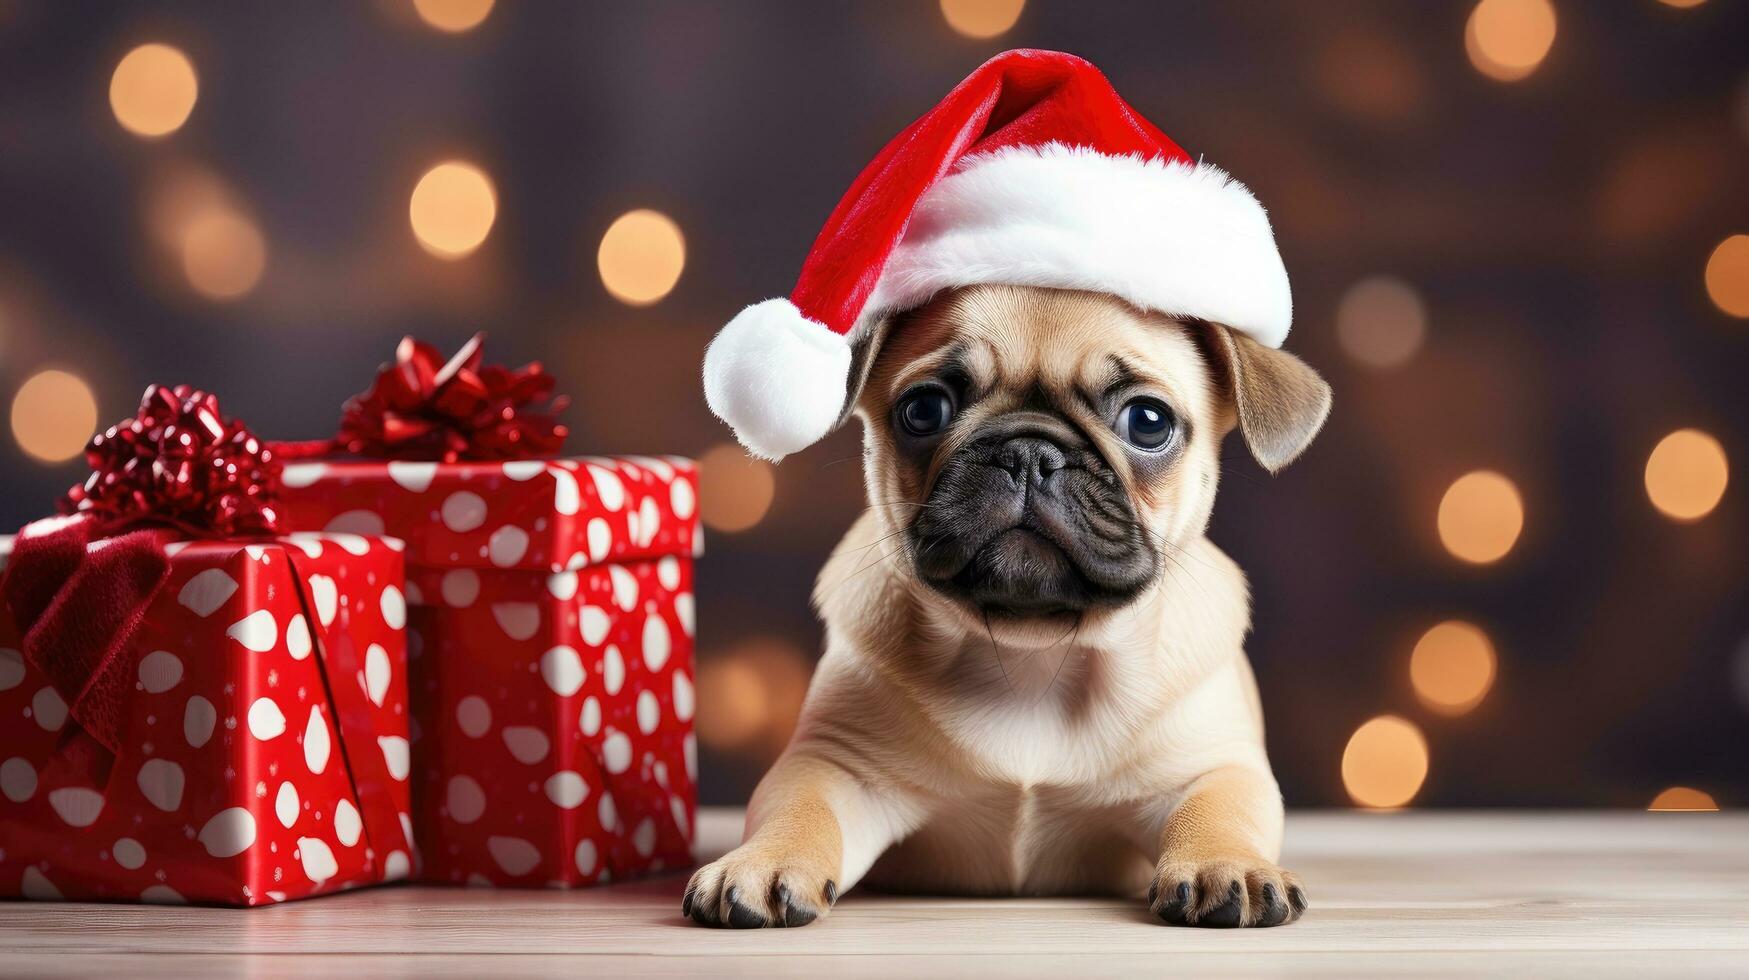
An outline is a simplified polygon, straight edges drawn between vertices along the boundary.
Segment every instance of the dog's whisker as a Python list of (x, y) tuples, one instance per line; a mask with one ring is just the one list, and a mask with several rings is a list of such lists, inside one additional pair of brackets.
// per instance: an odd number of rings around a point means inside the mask
[(878, 501), (864, 508), (864, 513), (880, 507), (908, 506), (927, 509), (936, 507), (941, 505), (925, 502), (918, 502), (897, 500), (895, 501)]
[(1183, 553), (1178, 549), (1169, 548), (1161, 550), (1162, 557), (1173, 564), (1182, 574), (1183, 579), (1193, 585), (1206, 601), (1215, 602), (1215, 597), (1195, 574), (1178, 558), (1178, 554)]
[(858, 568), (848, 576), (834, 585), (822, 599), (828, 598), (851, 581), (866, 572), (878, 566), (884, 561), (894, 557), (900, 552), (894, 551), (881, 553), (882, 554)]
[(1066, 637), (1073, 634), (1069, 641), (1069, 649), (1065, 651), (1043, 694), (1035, 701), (1035, 705), (1041, 703), (1050, 695), (1068, 660), (1078, 647), (1079, 632), (1084, 618), (1078, 614), (1069, 632), (1065, 634)]
[(1267, 485), (1267, 480), (1254, 472), (1240, 465), (1249, 458), (1243, 455), (1229, 455), (1223, 454), (1220, 458), (1220, 472), (1222, 476), (1231, 476), (1245, 481), (1254, 486), (1262, 487)]
[[(1078, 633), (1081, 620), (1081, 616), (1077, 615), (1075, 620), (1068, 629), (1048, 646), (1036, 649), (1014, 665), (1017, 669), (1027, 664), (1041, 653), (1055, 650), (1073, 633)], [(1061, 670), (1062, 662), (1060, 661), (1057, 670)], [(1045, 691), (1048, 695), (1049, 688)]]
[[(912, 529), (914, 525), (906, 525), (888, 533), (864, 545), (847, 550), (843, 554), (850, 555), (865, 551)], [(908, 506), (923, 509), (928, 509), (937, 506), (926, 502), (895, 501), (891, 502), (878, 502), (864, 509), (864, 514), (876, 509), (897, 506)]]
[(991, 642), (992, 652), (1008, 688), (1011, 697), (1017, 696), (1012, 679), (1006, 666), (1002, 661), (999, 644), (995, 637), (988, 610), (985, 610), (983, 617), (987, 634)]
[(1188, 569), (1181, 563), (1176, 561), (1176, 556), (1188, 557), (1202, 565), (1210, 571), (1219, 572), (1219, 566), (1169, 541), (1160, 533), (1137, 521), (1124, 519), (1123, 523), (1149, 536), (1154, 542), (1164, 557), (1173, 560), (1175, 565), (1188, 574)]
[(865, 545), (842, 552), (847, 555), (860, 553), (881, 544), (910, 530), (908, 526), (886, 534)]
[[(821, 597), (822, 601), (829, 598), (851, 581), (885, 561), (895, 557), (902, 553), (902, 548), (882, 552), (872, 560), (865, 562), (849, 575), (835, 584)], [(890, 533), (868, 544), (843, 553), (847, 555), (854, 555), (879, 545), (908, 530), (907, 526)]]
[(1220, 570), (1217, 566), (1177, 545), (1170, 542), (1160, 533), (1138, 521), (1120, 518), (1121, 522), (1146, 535), (1154, 542), (1161, 556), (1172, 563), (1183, 575), (1184, 579), (1196, 587), (1205, 600), (1213, 601), (1214, 597), (1202, 582), (1178, 557), (1187, 557), (1199, 562), (1207, 569), (1218, 574)]

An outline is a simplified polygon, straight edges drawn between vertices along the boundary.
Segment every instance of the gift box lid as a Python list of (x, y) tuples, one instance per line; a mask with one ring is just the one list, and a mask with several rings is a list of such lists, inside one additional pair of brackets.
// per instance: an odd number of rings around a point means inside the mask
[[(319, 555), (325, 544), (336, 545), (351, 553), (362, 554), (370, 545), (354, 533), (339, 532), (322, 534), (308, 533), (292, 533), (270, 539), (256, 540), (228, 539), (195, 539), (170, 542), (163, 549), (173, 562), (186, 561), (215, 565), (240, 552), (248, 552), (250, 557), (258, 561), (268, 552), (293, 547), (311, 556)], [(0, 535), (0, 572), (7, 568), (16, 540), (16, 535)], [(403, 542), (390, 536), (379, 536), (391, 551), (402, 551), (405, 546)], [(104, 547), (108, 539), (97, 539), (86, 546), (91, 552)]]
[(513, 569), (552, 572), (673, 555), (692, 556), (703, 550), (697, 515), (697, 470), (693, 461), (673, 456), (588, 457), (568, 459), (441, 463), (434, 462), (325, 459), (285, 466), (280, 506), (287, 524), (298, 529), (392, 536), (405, 540), (408, 565)]

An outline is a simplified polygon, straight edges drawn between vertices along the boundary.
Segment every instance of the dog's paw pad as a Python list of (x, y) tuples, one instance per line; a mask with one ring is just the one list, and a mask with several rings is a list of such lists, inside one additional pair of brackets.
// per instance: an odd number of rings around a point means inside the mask
[(1293, 874), (1268, 863), (1242, 859), (1202, 861), (1162, 861), (1148, 895), (1150, 911), (1168, 924), (1220, 928), (1275, 926), (1295, 921), (1306, 908), (1305, 891)]
[(702, 925), (736, 928), (788, 927), (808, 925), (827, 913), (837, 896), (837, 885), (831, 880), (820, 881), (787, 861), (776, 860), (743, 847), (696, 871), (682, 898), (682, 915)]

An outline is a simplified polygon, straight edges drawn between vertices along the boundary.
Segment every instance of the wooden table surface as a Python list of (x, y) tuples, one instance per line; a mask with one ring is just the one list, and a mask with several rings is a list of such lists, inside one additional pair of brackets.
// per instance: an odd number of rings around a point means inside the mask
[[(0, 975), (225, 976), (585, 976), (798, 975), (807, 977), (982, 975), (1097, 977), (1185, 973), (1254, 976), (1454, 975), (1555, 976), (1749, 976), (1749, 814), (1324, 812), (1290, 815), (1286, 861), (1307, 881), (1313, 907), (1299, 924), (1275, 929), (1225, 931), (1166, 927), (1150, 919), (1139, 900), (1037, 899), (975, 900), (849, 894), (826, 921), (799, 930), (713, 931), (686, 924), (677, 912), (685, 874), (573, 892), (396, 887), (253, 910), (0, 902)], [(709, 809), (700, 815), (701, 853), (715, 856), (739, 838), (739, 812)]]

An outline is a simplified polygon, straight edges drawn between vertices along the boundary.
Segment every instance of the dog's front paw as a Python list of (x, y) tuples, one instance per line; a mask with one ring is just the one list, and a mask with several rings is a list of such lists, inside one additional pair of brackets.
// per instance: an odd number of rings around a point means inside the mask
[(837, 884), (825, 875), (807, 869), (805, 860), (789, 860), (750, 845), (743, 845), (717, 861), (698, 869), (689, 882), (682, 901), (682, 914), (703, 925), (745, 928), (804, 926), (827, 914), (838, 897)]
[(1169, 858), (1160, 861), (1149, 895), (1149, 909), (1168, 924), (1223, 928), (1273, 926), (1294, 922), (1308, 906), (1304, 889), (1295, 875), (1268, 862), (1252, 858), (1181, 860)]

